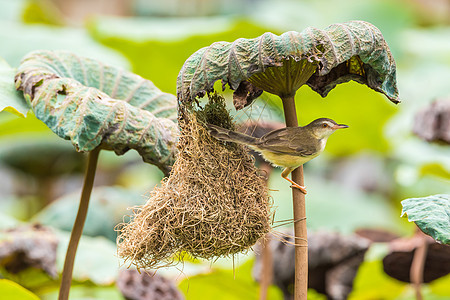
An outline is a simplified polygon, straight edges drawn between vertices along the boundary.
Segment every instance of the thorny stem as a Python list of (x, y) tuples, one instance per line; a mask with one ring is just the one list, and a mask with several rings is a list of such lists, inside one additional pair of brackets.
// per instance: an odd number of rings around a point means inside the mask
[(415, 249), (413, 258), (410, 270), (410, 280), (414, 287), (417, 300), (421, 300), (423, 299), (421, 291), (421, 287), (423, 282), (423, 276), (427, 252), (428, 245), (426, 239), (422, 237), (420, 245)]
[(66, 254), (58, 300), (68, 300), (72, 277), (73, 267), (79, 241), (81, 237), (87, 213), (89, 204), (90, 197), (93, 186), (97, 164), (100, 148), (98, 147), (89, 153), (87, 169), (86, 170), (80, 202), (77, 215), (75, 220)]
[[(294, 293), (294, 300), (303, 300), (307, 299), (308, 273), (308, 258), (307, 235), (306, 221), (302, 221), (300, 222), (294, 222), (295, 248), (295, 270)], [(297, 127), (298, 123), (295, 105), (294, 95), (291, 96), (281, 97), (284, 111), (286, 126), (289, 127)], [(293, 209), (294, 221), (299, 220), (306, 220), (305, 195), (298, 189), (294, 188), (292, 189), (293, 197)], [(303, 167), (301, 166), (292, 172), (292, 180), (302, 186), (304, 185), (303, 171)]]

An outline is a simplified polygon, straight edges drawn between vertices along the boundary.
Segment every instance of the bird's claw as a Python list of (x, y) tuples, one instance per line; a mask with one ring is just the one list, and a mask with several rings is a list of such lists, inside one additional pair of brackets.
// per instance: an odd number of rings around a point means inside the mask
[(300, 190), (302, 193), (306, 195), (307, 193), (307, 191), (305, 187), (298, 185), (293, 185), (289, 186), (292, 188), (296, 188)]

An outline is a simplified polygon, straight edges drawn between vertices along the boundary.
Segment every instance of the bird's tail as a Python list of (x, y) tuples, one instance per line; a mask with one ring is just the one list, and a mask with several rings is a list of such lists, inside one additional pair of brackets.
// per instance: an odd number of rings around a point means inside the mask
[(260, 139), (245, 134), (226, 129), (220, 127), (215, 125), (209, 124), (207, 124), (207, 128), (209, 133), (215, 138), (219, 140), (229, 142), (234, 142), (249, 145), (254, 145)]

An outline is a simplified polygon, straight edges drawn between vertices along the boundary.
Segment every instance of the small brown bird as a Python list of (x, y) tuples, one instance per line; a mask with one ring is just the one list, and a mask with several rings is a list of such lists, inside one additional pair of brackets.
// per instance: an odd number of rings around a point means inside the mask
[(208, 124), (208, 130), (210, 134), (218, 140), (243, 144), (258, 152), (268, 161), (274, 165), (285, 168), (281, 175), (285, 179), (292, 183), (293, 187), (297, 188), (306, 194), (306, 189), (293, 181), (287, 177), (293, 170), (319, 155), (324, 149), (328, 138), (335, 130), (343, 128), (348, 128), (348, 126), (343, 124), (338, 124), (333, 120), (326, 118), (320, 118), (303, 127), (288, 127), (272, 131), (259, 138), (254, 137), (241, 133), (222, 128), (216, 125)]

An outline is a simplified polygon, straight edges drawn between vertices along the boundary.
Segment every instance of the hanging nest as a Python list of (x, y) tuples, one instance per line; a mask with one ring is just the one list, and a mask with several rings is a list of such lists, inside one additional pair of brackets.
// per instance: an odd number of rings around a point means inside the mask
[(246, 251), (270, 230), (271, 214), (271, 207), (266, 185), (254, 166), (253, 158), (245, 147), (234, 143), (221, 142), (210, 136), (204, 126), (205, 122), (234, 130), (232, 121), (226, 108), (222, 97), (215, 94), (209, 96), (209, 100), (204, 109), (195, 109), (188, 107), (181, 107), (179, 122), (181, 133), (178, 144), (179, 153), (169, 177), (162, 181), (162, 185), (152, 191), (146, 204), (135, 208), (131, 223), (119, 225), (121, 233), (118, 238), (118, 255), (139, 268), (157, 268), (176, 264), (185, 253), (195, 258), (212, 259)]

